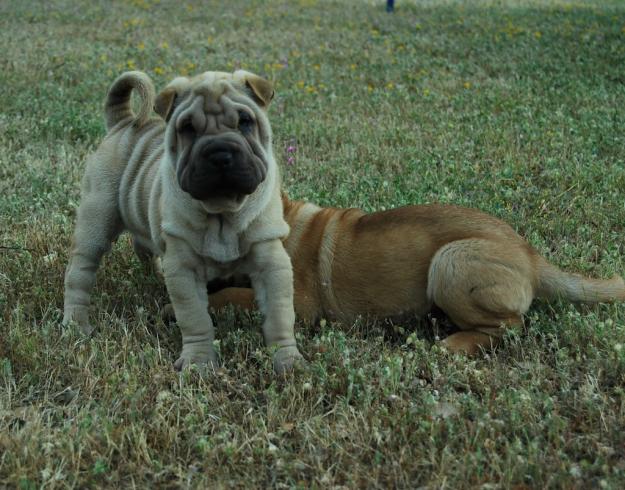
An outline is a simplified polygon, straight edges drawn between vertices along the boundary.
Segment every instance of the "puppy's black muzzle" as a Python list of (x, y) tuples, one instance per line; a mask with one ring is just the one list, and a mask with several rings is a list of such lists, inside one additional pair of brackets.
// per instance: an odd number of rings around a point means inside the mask
[(240, 141), (235, 137), (205, 137), (196, 141), (190, 153), (187, 164), (179, 168), (178, 177), (181, 188), (190, 194), (194, 199), (205, 200), (214, 197), (222, 197), (236, 199), (253, 193), (265, 178), (264, 166), (259, 158), (255, 155), (244, 141)]

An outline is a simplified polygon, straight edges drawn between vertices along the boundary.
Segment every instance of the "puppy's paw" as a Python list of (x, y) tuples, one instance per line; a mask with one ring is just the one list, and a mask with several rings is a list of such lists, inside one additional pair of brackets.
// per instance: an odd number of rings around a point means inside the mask
[(83, 335), (90, 336), (93, 332), (95, 328), (89, 322), (88, 307), (82, 306), (75, 306), (71, 307), (65, 307), (64, 316), (62, 322), (63, 326), (67, 326), (72, 322), (78, 325)]
[(273, 355), (273, 367), (275, 374), (282, 375), (292, 371), (304, 369), (307, 363), (299, 351), (296, 346), (285, 346), (277, 348)]
[(181, 371), (195, 364), (202, 372), (210, 372), (215, 370), (220, 366), (215, 352), (212, 348), (208, 349), (190, 349), (184, 348), (179, 358), (174, 362), (174, 369), (177, 371)]

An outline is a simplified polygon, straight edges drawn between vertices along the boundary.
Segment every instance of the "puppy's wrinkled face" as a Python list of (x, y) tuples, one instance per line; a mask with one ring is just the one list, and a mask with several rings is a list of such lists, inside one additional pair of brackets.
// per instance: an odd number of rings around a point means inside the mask
[(265, 111), (274, 93), (269, 82), (248, 72), (238, 71), (232, 74), (221, 72), (207, 72), (193, 78), (176, 78), (157, 98), (155, 109), (167, 122), (166, 147), (175, 166), (176, 176), (180, 188), (202, 203), (209, 212), (237, 211), (265, 179), (271, 159), (271, 132)]

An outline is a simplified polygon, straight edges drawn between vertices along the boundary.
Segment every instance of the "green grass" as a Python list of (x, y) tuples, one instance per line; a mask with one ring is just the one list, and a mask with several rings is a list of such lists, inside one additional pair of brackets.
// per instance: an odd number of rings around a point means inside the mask
[[(385, 14), (383, 1), (194, 1), (9, 1), (0, 4), (0, 402), (0, 487), (37, 488), (131, 486), (309, 487), (550, 488), (625, 487), (625, 307), (618, 305), (579, 306), (539, 303), (530, 311), (523, 332), (511, 333), (497, 352), (478, 359), (452, 356), (433, 343), (441, 324), (431, 320), (398, 325), (364, 323), (298, 328), (298, 339), (311, 370), (283, 380), (276, 379), (262, 345), (258, 318), (230, 312), (216, 318), (224, 369), (206, 380), (192, 372), (179, 376), (171, 369), (181, 344), (178, 330), (160, 321), (160, 310), (167, 301), (164, 286), (138, 263), (125, 236), (102, 263), (93, 300), (92, 318), (99, 329), (91, 340), (61, 326), (62, 283), (85, 158), (103, 135), (102, 102), (111, 81), (128, 67), (148, 71), (160, 88), (176, 74), (242, 67), (275, 80), (277, 96), (270, 113), (286, 187), (292, 196), (326, 205), (357, 206), (371, 211), (406, 204), (442, 201), (480, 208), (507, 220), (553, 262), (570, 270), (603, 277), (625, 272), (623, 237), (625, 233), (625, 5), (618, 1), (398, 1), (395, 15)], [(286, 165), (285, 150), (297, 145), (294, 164)]]

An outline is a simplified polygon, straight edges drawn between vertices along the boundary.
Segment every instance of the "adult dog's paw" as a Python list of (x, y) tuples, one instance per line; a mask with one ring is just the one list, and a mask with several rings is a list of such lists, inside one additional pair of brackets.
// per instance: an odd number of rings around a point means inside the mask
[(307, 364), (305, 360), (299, 351), (296, 346), (284, 346), (278, 348), (273, 354), (273, 368), (275, 373), (281, 375), (297, 370), (304, 369)]

